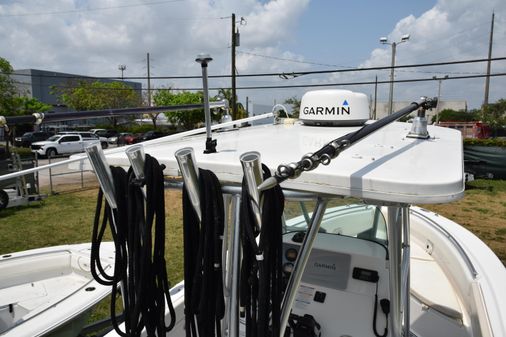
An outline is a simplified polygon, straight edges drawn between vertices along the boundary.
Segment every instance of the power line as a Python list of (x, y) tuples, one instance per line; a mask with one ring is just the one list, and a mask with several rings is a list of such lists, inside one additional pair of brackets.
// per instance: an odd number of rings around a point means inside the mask
[[(372, 81), (344, 82), (330, 83), (308, 84), (278, 85), (248, 86), (237, 87), (238, 90), (276, 89), (303, 88), (318, 87), (341, 86), (367, 85), (384, 84), (388, 84), (392, 82), (389, 80), (377, 81)], [(160, 88), (152, 88), (148, 90), (150, 91), (198, 91), (203, 89), (200, 87), (189, 87), (185, 88), (175, 87), (162, 87)], [(436, 81), (432, 76), (427, 78), (398, 79), (393, 81), (393, 83), (406, 83), (425, 82)], [(457, 80), (483, 78), (489, 76), (486, 74), (479, 74), (477, 75), (472, 75), (450, 76), (445, 80)], [(127, 90), (144, 91), (149, 91), (146, 89), (122, 88), (107, 88), (103, 87), (101, 88), (94, 88), (91, 90), (98, 90), (123, 91)], [(46, 85), (57, 88), (68, 88), (66, 89), (78, 88), (78, 86), (68, 86)], [(499, 77), (506, 76), (506, 73), (495, 73), (490, 75), (490, 77)], [(210, 87), (209, 90), (232, 89), (229, 87)], [(28, 82), (14, 82), (20, 84), (31, 84)]]
[(264, 58), (278, 60), (291, 62), (304, 64), (315, 65), (323, 66), (328, 67), (332, 67), (349, 69), (353, 69), (356, 67), (347, 66), (343, 66), (339, 65), (322, 63), (311, 61), (303, 61), (294, 59), (278, 57), (275, 56), (265, 55), (260, 54), (251, 52), (243, 51), (237, 51), (237, 53), (249, 55)]
[[(160, 5), (169, 3), (182, 2), (186, 0), (165, 0), (163, 1), (157, 1), (141, 3), (125, 5), (109, 6), (105, 7), (85, 8), (78, 9), (57, 11), (47, 12), (36, 12), (28, 13), (12, 14), (8, 14), (0, 15), (0, 17), (17, 17), (36, 16), (53, 15), (68, 14), (72, 14), (84, 12), (93, 12), (106, 10), (117, 9), (129, 8), (136, 7), (143, 7), (147, 6)], [(222, 19), (222, 17), (212, 17), (190, 18), (179, 18), (176, 17), (172, 18), (166, 18), (172, 20), (185, 20), (192, 21), (196, 20), (215, 19)]]
[[(319, 74), (341, 73), (352, 72), (372, 71), (383, 70), (388, 70), (392, 69), (392, 66), (377, 66), (375, 67), (370, 67), (347, 69), (314, 70), (310, 71), (297, 71), (270, 73), (263, 73), (241, 74), (235, 75), (238, 77), (278, 77), (284, 75), (298, 75), (296, 76)], [(482, 58), (480, 59), (475, 59), (452, 61), (425, 63), (401, 65), (395, 65), (393, 69), (401, 69), (421, 67), (428, 67), (473, 63), (487, 62), (489, 58)], [(67, 78), (70, 79), (85, 79), (108, 80), (121, 80), (121, 78), (117, 76), (108, 77), (100, 76), (87, 76), (56, 74), (52, 75), (38, 74), (40, 75), (26, 74), (13, 72), (11, 75), (33, 77)], [(152, 76), (151, 79), (200, 79), (201, 75), (194, 75), (192, 76)], [(143, 80), (148, 78), (144, 76), (132, 76), (123, 78), (127, 80)], [(232, 75), (210, 75), (209, 78), (230, 78)], [(506, 57), (497, 57), (489, 59), (492, 61), (501, 61), (506, 60)]]
[[(368, 85), (383, 84), (391, 83), (391, 80), (385, 80), (383, 81), (372, 81), (350, 82), (331, 83), (313, 84), (287, 85), (265, 86), (245, 86), (236, 88), (239, 90), (272, 89), (278, 89), (301, 88), (318, 87), (341, 86)], [(394, 80), (393, 83), (402, 83), (419, 82), (423, 82), (436, 81), (432, 78), (416, 78), (414, 79), (404, 79)], [(471, 75), (453, 76), (448, 78), (447, 80), (457, 80), (466, 79), (483, 78), (489, 75), (483, 74), (479, 75)], [(497, 73), (493, 74), (490, 74), (490, 77), (497, 77), (506, 76), (506, 73)], [(195, 90), (193, 89), (183, 89), (173, 88), (173, 90)], [(210, 88), (210, 90), (218, 90), (215, 88)]]
[[(326, 67), (333, 67), (346, 69), (353, 70), (361, 69), (362, 68), (356, 67), (339, 65), (322, 63), (311, 61), (304, 61), (293, 59), (260, 54), (256, 53), (241, 51), (236, 51), (238, 53), (264, 58), (297, 63), (304, 64), (325, 66)], [(399, 70), (399, 72), (410, 73), (416, 73), (439, 74), (443, 73), (448, 74), (480, 74), (476, 72), (451, 72), (443, 71), (445, 72), (431, 71), (425, 71), (403, 70)], [(384, 70), (389, 70), (388, 68)]]

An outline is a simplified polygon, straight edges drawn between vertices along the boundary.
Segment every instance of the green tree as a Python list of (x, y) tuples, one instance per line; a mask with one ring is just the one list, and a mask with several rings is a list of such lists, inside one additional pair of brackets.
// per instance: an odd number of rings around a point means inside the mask
[(17, 114), (23, 115), (44, 112), (51, 110), (52, 106), (41, 102), (35, 98), (31, 98), (24, 96), (19, 97), (14, 97), (14, 104), (16, 107)]
[[(38, 112), (44, 112), (50, 110), (51, 106), (43, 103), (34, 98), (24, 97), (26, 96), (20, 96), (14, 84), (14, 82), (10, 76), (13, 72), (13, 69), (9, 62), (5, 59), (0, 57), (0, 115), (8, 116), (32, 114)], [(14, 137), (16, 130), (16, 126), (9, 128), (5, 128), (6, 134), (6, 151), (9, 152), (9, 140)]]
[[(59, 100), (64, 104), (77, 111), (113, 109), (136, 107), (140, 106), (142, 99), (140, 93), (123, 82), (107, 82), (80, 80), (77, 84), (70, 82), (68, 86), (63, 88), (54, 88), (55, 93), (59, 95)], [(111, 121), (115, 126), (116, 122), (114, 117)]]
[(13, 81), (10, 76), (13, 72), (13, 68), (7, 60), (1, 57), (0, 58), (0, 115), (13, 115), (17, 113), (16, 106), (15, 98), (17, 97), (17, 91)]
[[(467, 122), (471, 121), (478, 120), (480, 119), (476, 112), (472, 112), (458, 111), (451, 109), (445, 109), (439, 112), (439, 121), (452, 121)], [(433, 124), (436, 120), (436, 115), (434, 115), (431, 120)]]
[[(186, 105), (187, 104), (203, 104), (203, 94), (201, 91), (195, 92), (185, 91), (175, 92), (169, 89), (165, 90), (158, 90), (153, 96), (153, 100), (156, 106)], [(169, 111), (165, 112), (168, 119), (173, 124), (178, 125), (187, 130), (195, 128), (197, 124), (205, 122), (204, 110), (200, 108), (200, 109), (187, 110)], [(221, 113), (211, 113), (211, 118), (217, 122), (221, 117)]]
[(236, 98), (237, 108), (237, 112), (236, 116), (232, 116), (232, 97), (233, 97), (232, 93), (232, 89), (228, 88), (226, 89), (221, 87), (218, 91), (218, 95), (214, 97), (217, 99), (221, 97), (225, 98), (229, 103), (230, 107), (230, 113), (234, 121), (241, 118), (246, 117), (246, 110), (242, 104), (241, 103), (237, 103), (237, 96)]
[(489, 104), (482, 109), (482, 118), (483, 122), (487, 123), (491, 128), (493, 137), (497, 137), (497, 131), (502, 128), (506, 128), (506, 99), (500, 99), (495, 103)]
[(291, 105), (292, 109), (291, 117), (296, 118), (300, 117), (299, 116), (300, 110), (301, 100), (299, 99), (295, 96), (294, 96), (290, 98), (289, 98), (284, 101), (284, 104), (288, 104)]

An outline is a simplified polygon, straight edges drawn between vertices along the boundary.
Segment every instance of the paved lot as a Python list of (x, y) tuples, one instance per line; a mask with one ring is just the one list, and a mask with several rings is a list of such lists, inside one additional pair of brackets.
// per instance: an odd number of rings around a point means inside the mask
[[(50, 186), (51, 182), (54, 187), (59, 185), (74, 184), (81, 184), (81, 180), (85, 186), (89, 186), (91, 182), (96, 182), (96, 179), (94, 173), (90, 171), (84, 171), (82, 172), (69, 169), (67, 164), (52, 168), (39, 171), (39, 181), (40, 187), (45, 187)], [(47, 159), (39, 159), (39, 166), (47, 165), (49, 162), (54, 163), (63, 161), (69, 158), (63, 157), (65, 158), (59, 158), (51, 159), (51, 161)]]

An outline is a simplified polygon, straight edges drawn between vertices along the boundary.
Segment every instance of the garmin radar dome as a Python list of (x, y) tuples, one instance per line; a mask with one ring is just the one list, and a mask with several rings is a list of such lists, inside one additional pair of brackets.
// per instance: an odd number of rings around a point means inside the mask
[(362, 93), (353, 92), (349, 90), (330, 89), (324, 90), (309, 91), (302, 96), (299, 118), (305, 125), (323, 126), (336, 125), (363, 125), (369, 118), (370, 113), (368, 97)]

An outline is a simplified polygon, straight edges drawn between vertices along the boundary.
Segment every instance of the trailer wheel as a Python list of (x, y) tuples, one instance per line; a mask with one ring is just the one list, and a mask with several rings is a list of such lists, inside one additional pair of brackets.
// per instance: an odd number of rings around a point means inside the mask
[(7, 207), (9, 200), (8, 194), (3, 190), (0, 190), (0, 209), (3, 209)]

